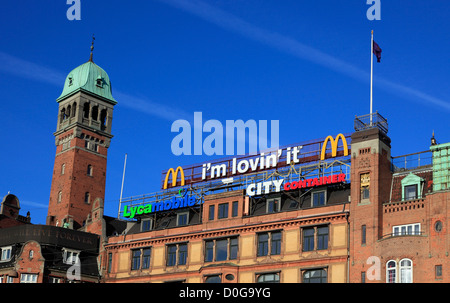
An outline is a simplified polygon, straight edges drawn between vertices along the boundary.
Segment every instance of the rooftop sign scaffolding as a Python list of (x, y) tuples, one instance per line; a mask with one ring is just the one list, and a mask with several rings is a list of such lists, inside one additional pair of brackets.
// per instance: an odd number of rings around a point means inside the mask
[[(210, 163), (206, 163), (172, 169), (164, 171), (162, 182), (173, 186), (154, 193), (124, 198), (119, 204), (119, 218), (125, 218), (124, 213), (125, 208), (128, 210), (153, 203), (159, 203), (169, 201), (180, 194), (180, 190), (193, 197), (198, 201), (203, 201), (205, 195), (226, 191), (245, 190), (253, 183), (274, 181), (282, 179), (287, 182), (299, 181), (307, 179), (344, 174), (346, 182), (350, 182), (350, 134), (345, 135), (339, 135), (335, 138), (329, 137), (286, 146), (276, 151), (277, 161), (261, 170), (261, 164), (255, 165), (258, 161), (264, 161), (273, 154), (248, 155), (237, 158), (220, 159)], [(203, 178), (208, 164), (212, 167), (225, 164), (225, 173), (218, 176)], [(237, 163), (246, 163), (241, 161), (247, 161), (249, 170), (253, 164), (253, 171), (244, 173), (237, 170)], [(175, 182), (169, 182), (169, 174), (172, 178)], [(236, 171), (233, 171), (233, 161), (235, 164)], [(327, 144), (329, 140), (332, 144)], [(179, 176), (181, 180), (177, 181)]]

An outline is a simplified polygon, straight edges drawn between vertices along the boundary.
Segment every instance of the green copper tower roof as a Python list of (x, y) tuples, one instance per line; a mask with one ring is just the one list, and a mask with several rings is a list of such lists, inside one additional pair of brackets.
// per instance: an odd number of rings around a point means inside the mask
[(111, 82), (107, 73), (92, 61), (92, 53), (91, 55), (91, 59), (87, 62), (79, 66), (70, 72), (66, 78), (62, 94), (58, 97), (56, 101), (59, 102), (63, 99), (79, 91), (84, 91), (99, 96), (115, 105), (117, 102), (112, 95), (112, 91)]

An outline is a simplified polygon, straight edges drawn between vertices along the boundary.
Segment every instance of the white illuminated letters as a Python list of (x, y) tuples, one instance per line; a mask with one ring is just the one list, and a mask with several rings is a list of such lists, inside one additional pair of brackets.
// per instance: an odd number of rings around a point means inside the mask
[(273, 192), (280, 192), (281, 188), (281, 184), (282, 184), (284, 180), (280, 178), (280, 180), (267, 181), (251, 184), (247, 187), (247, 195), (252, 196), (256, 195), (267, 194)]

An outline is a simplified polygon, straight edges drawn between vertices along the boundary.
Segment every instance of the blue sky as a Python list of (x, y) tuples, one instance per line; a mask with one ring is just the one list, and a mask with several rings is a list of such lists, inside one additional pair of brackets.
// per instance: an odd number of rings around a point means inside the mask
[(449, 142), (450, 88), (447, 79), (450, 68), (448, 31), (450, 26), (448, 1), (398, 0), (382, 1), (381, 21), (369, 21), (365, 15), (369, 7), (365, 0), (343, 1), (284, 0), (280, 1), (256, 0), (213, 0), (81, 1), (81, 20), (69, 21), (65, 15), (69, 7), (64, 0), (44, 0), (40, 1), (4, 1), (0, 14), (0, 90), (2, 97), (0, 102), (2, 147), (0, 151), (1, 166), (0, 197), (9, 191), (20, 198), (22, 216), (31, 211), (32, 223), (45, 225), (55, 152), (54, 137), (58, 107), (56, 101), (62, 90), (66, 74), (89, 59), (91, 37), (95, 32), (94, 62), (106, 70), (113, 84), (113, 95), (118, 102), (114, 112), (112, 131), (114, 136), (108, 154), (105, 215), (117, 216), (125, 152), (128, 156), (123, 197), (155, 192), (160, 189), (162, 169), (212, 160), (206, 156), (174, 156), (171, 150), (171, 142), (175, 135), (169, 130), (176, 119), (192, 119), (195, 111), (203, 112), (203, 120), (216, 119), (225, 124), (225, 120), (280, 120), (280, 146), (352, 131), (354, 116), (369, 114), (370, 30), (374, 30), (374, 38), (383, 50), (381, 63), (374, 62), (374, 108), (388, 119), (393, 156), (428, 150), (433, 129), (439, 143)]

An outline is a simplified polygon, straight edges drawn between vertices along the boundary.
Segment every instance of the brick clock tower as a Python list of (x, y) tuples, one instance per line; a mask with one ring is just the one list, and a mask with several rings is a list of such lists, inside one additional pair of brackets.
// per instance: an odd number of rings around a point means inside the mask
[(56, 153), (50, 195), (49, 206), (46, 224), (77, 229), (83, 227), (91, 218), (93, 209), (103, 208), (105, 192), (107, 157), (107, 153), (112, 136), (111, 127), (114, 105), (118, 103), (112, 96), (111, 83), (106, 72), (93, 62), (92, 45), (90, 60), (70, 72), (66, 78), (63, 91), (60, 97), (56, 100), (59, 104), (57, 126), (55, 136)]

